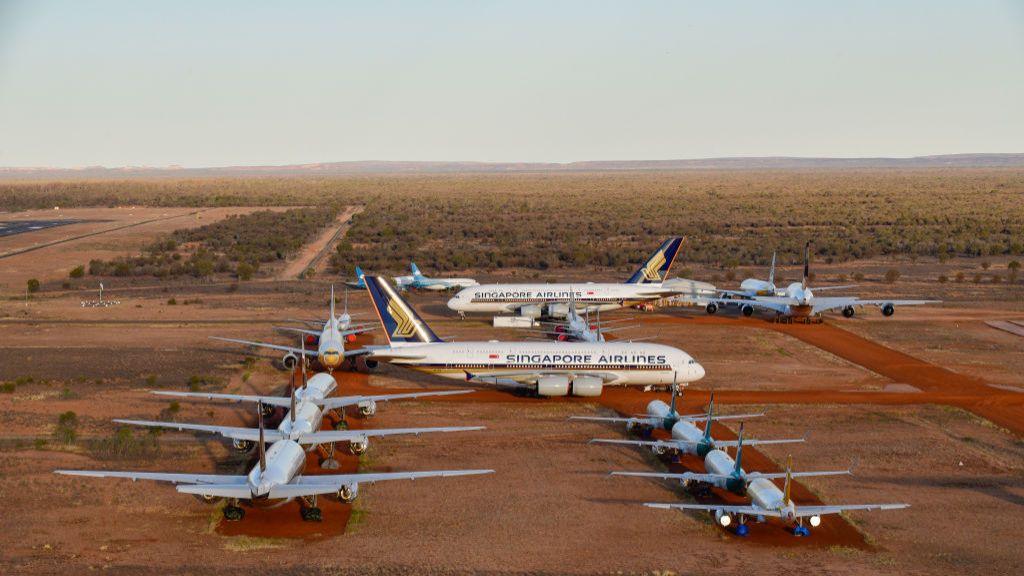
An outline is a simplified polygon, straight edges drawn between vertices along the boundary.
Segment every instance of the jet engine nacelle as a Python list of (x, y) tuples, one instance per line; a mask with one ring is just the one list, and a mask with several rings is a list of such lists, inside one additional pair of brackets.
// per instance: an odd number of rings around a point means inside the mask
[(523, 306), (518, 309), (518, 314), (519, 316), (533, 319), (537, 319), (541, 317), (543, 313), (543, 308), (539, 305), (534, 305), (532, 304)]
[(555, 375), (542, 376), (538, 379), (537, 388), (537, 394), (541, 396), (566, 396), (569, 392), (569, 379), (567, 376)]
[(357, 483), (343, 485), (337, 492), (337, 496), (340, 501), (344, 503), (351, 503), (358, 497), (358, 485)]
[(282, 359), (282, 363), (286, 369), (293, 370), (298, 363), (298, 357), (292, 353), (287, 353)]
[(716, 510), (714, 515), (716, 522), (723, 527), (727, 527), (731, 525), (732, 521), (731, 515), (721, 510)]
[(362, 438), (360, 439), (354, 439), (350, 441), (349, 445), (349, 449), (353, 455), (360, 455), (366, 452), (369, 443), (367, 438)]
[(744, 316), (749, 317), (753, 314), (754, 310), (753, 306), (749, 304), (746, 304), (741, 307), (741, 311)]
[(199, 501), (207, 505), (211, 505), (219, 503), (223, 498), (219, 496), (196, 494), (192, 495)]
[(375, 415), (377, 411), (377, 406), (375, 401), (371, 400), (366, 400), (368, 401), (358, 403), (358, 407), (361, 415), (365, 417), (369, 417)]
[(371, 371), (377, 368), (379, 364), (377, 360), (370, 359), (363, 356), (357, 356), (355, 360), (355, 366), (357, 370), (366, 372)]
[(547, 316), (554, 318), (564, 318), (568, 316), (569, 310), (568, 304), (562, 303), (553, 303), (546, 306), (546, 310)]
[(814, 515), (809, 517), (809, 522), (812, 527), (817, 527), (820, 525), (821, 521), (821, 517), (818, 515)]
[(578, 376), (572, 380), (572, 392), (574, 396), (585, 397), (596, 397), (600, 396), (603, 388), (603, 380), (599, 378), (591, 376)]
[(249, 440), (239, 439), (232, 440), (232, 445), (234, 449), (240, 452), (247, 452), (251, 450), (254, 446), (254, 442)]
[(887, 303), (882, 306), (881, 310), (883, 315), (887, 317), (892, 316), (895, 311), (895, 306), (891, 303)]
[(855, 310), (853, 306), (845, 306), (842, 311), (842, 315), (847, 318), (853, 317), (855, 314)]

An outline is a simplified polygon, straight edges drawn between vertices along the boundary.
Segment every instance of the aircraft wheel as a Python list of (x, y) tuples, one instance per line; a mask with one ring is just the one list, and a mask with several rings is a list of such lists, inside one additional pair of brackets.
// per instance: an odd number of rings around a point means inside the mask
[(302, 520), (308, 522), (322, 522), (322, 510), (318, 507), (309, 507), (307, 508), (303, 508), (301, 512)]
[(749, 533), (749, 528), (745, 523), (741, 523), (736, 526), (735, 534), (740, 537), (746, 537)]
[(245, 517), (245, 511), (240, 507), (232, 505), (228, 505), (223, 510), (224, 519), (231, 522), (240, 521)]

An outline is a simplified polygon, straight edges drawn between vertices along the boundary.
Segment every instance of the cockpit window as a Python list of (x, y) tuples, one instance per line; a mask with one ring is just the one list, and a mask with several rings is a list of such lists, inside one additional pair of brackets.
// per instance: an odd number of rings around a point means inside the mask
[(691, 358), (688, 362), (688, 364), (696, 364), (696, 362), (695, 360)]

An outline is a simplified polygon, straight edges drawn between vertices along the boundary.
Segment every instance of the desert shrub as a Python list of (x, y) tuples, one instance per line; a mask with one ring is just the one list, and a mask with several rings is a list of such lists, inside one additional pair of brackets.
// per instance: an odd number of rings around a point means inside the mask
[(81, 278), (85, 275), (85, 270), (84, 265), (79, 265), (72, 269), (69, 273), (69, 278)]
[(110, 437), (93, 440), (89, 445), (90, 450), (95, 458), (111, 460), (122, 459), (136, 459), (153, 457), (159, 454), (159, 446), (157, 442), (158, 432), (155, 428), (141, 435), (135, 435), (129, 427), (119, 427)]
[(5, 393), (13, 393), (16, 389), (16, 383), (12, 381), (7, 381), (0, 384), (0, 392)]
[(39, 279), (32, 278), (27, 281), (27, 289), (29, 293), (34, 293), (39, 291), (41, 285)]
[(76, 413), (72, 411), (68, 411), (58, 415), (58, 422), (54, 434), (55, 439), (59, 442), (65, 444), (71, 444), (77, 439), (77, 431), (78, 421)]
[(955, 279), (957, 283), (962, 283), (965, 279), (965, 275), (963, 272), (959, 272), (955, 275)]
[(884, 278), (887, 283), (893, 283), (900, 278), (901, 274), (898, 270), (894, 269), (888, 269), (885, 273)]
[(938, 281), (943, 284), (948, 282), (949, 278), (945, 275), (941, 275), (938, 277)]

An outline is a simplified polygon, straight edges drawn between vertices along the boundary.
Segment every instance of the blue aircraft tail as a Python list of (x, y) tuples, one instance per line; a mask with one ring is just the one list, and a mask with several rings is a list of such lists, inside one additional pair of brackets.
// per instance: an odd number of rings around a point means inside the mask
[(410, 263), (410, 268), (412, 273), (414, 277), (421, 277), (423, 276), (420, 271), (418, 267), (415, 263)]
[(443, 342), (430, 328), (388, 282), (385, 278), (376, 276), (365, 276), (365, 283), (382, 324), (386, 336), (390, 344), (406, 343)]
[(666, 240), (640, 267), (626, 282), (632, 284), (660, 284), (667, 278), (673, 263), (679, 251), (683, 239), (679, 237), (673, 237)]

